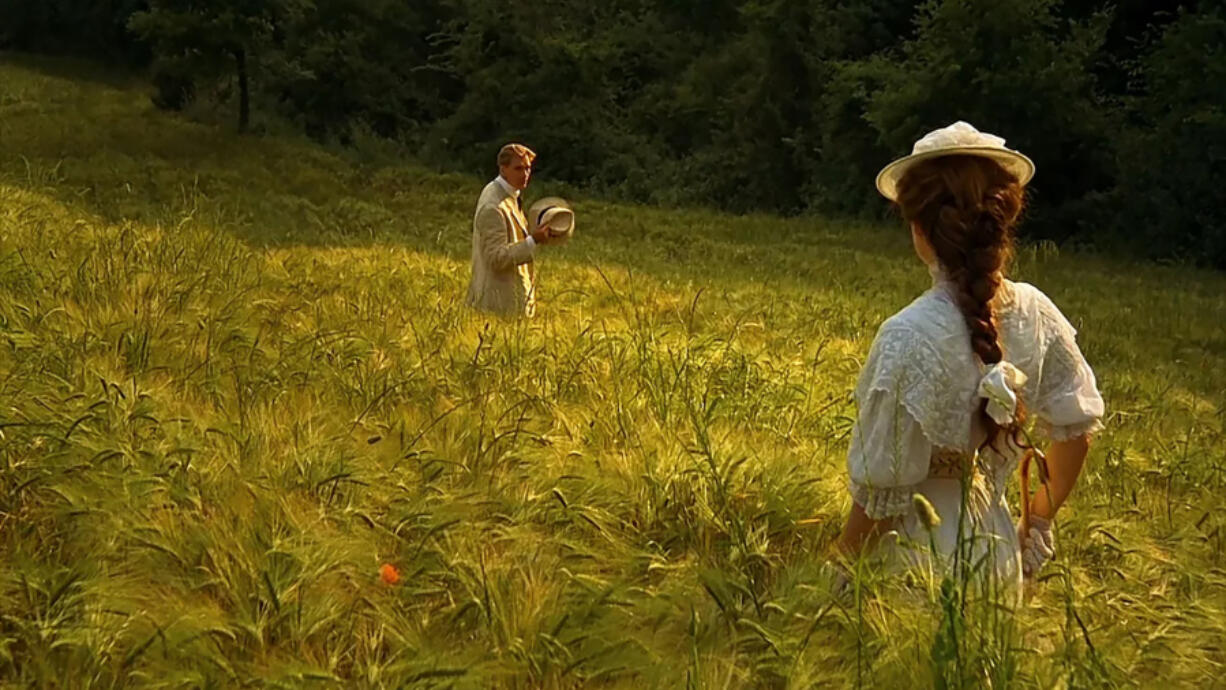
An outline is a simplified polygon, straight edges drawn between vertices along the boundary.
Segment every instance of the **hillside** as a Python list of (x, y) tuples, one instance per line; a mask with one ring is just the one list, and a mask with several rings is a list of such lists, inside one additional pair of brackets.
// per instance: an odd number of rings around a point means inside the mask
[[(1085, 477), (1059, 522), (1059, 557), (1016, 618), (960, 616), (961, 643), (946, 656), (932, 642), (951, 616), (936, 603), (882, 591), (845, 605), (831, 600), (819, 566), (848, 506), (843, 461), (854, 407), (849, 393), (878, 323), (926, 288), (929, 279), (899, 227), (629, 206), (577, 197), (577, 238), (541, 259), (541, 317), (527, 324), (491, 320), (465, 310), (471, 211), (484, 176), (441, 175), (384, 154), (331, 151), (300, 139), (239, 136), (154, 110), (144, 84), (73, 65), (0, 59), (0, 558), (0, 680), (19, 686), (269, 686), (458, 687), (893, 687), (956, 672), (967, 686), (1199, 685), (1226, 676), (1226, 432), (1226, 276), (1031, 247), (1021, 250), (1013, 276), (1041, 286), (1073, 321), (1108, 402), (1108, 430), (1095, 442)], [(541, 151), (541, 181), (528, 196), (548, 193), (549, 151)], [(384, 562), (401, 572), (395, 587), (379, 581)]]

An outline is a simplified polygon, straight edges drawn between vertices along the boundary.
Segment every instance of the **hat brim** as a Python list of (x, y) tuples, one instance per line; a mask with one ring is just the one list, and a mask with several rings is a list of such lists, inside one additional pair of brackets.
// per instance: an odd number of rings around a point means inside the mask
[(559, 197), (545, 197), (534, 202), (528, 210), (529, 233), (535, 232), (541, 224), (549, 226), (551, 234), (560, 235), (572, 233), (575, 222), (575, 215), (570, 205), (566, 200)]
[(962, 146), (958, 147), (947, 147), (910, 155), (891, 162), (880, 171), (876, 179), (876, 187), (881, 194), (892, 202), (897, 200), (897, 184), (912, 166), (921, 162), (935, 158), (954, 155), (968, 155), (984, 157), (993, 160), (1009, 173), (1018, 179), (1019, 184), (1025, 185), (1034, 177), (1035, 165), (1031, 159), (1019, 152), (998, 147), (982, 146)]
[(550, 207), (537, 216), (541, 219), (535, 224), (534, 230), (542, 226), (548, 228), (550, 233), (554, 235), (563, 235), (568, 234), (573, 231), (574, 225), (574, 214), (572, 210), (558, 207)]

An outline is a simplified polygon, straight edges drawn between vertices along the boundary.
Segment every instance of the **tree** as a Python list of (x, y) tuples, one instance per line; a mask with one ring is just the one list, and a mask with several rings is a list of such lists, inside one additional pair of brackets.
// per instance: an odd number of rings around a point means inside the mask
[(671, 31), (660, 9), (651, 0), (614, 0), (598, 3), (552, 0), (523, 3), (453, 0), (453, 19), (445, 30), (443, 66), (461, 78), (462, 96), (448, 115), (431, 126), (427, 156), (471, 171), (488, 170), (499, 144), (518, 139), (542, 153), (538, 163), (547, 176), (646, 201), (656, 188), (651, 182), (668, 167), (662, 163), (650, 124), (640, 119), (642, 100), (662, 94), (659, 84), (668, 82), (693, 54), (696, 41), (692, 32)]
[(258, 67), (257, 60), (272, 62), (284, 59), (277, 54), (286, 26), (310, 8), (310, 0), (210, 0), (206, 3), (195, 0), (151, 0), (148, 10), (134, 14), (129, 24), (131, 30), (150, 43), (153, 49), (155, 74), (163, 75), (163, 84), (171, 84), (187, 93), (160, 94), (164, 104), (181, 104), (197, 82), (231, 74), (236, 78), (239, 94), (238, 126), (240, 131), (248, 129), (250, 118), (251, 75)]
[(1226, 269), (1226, 138), (1226, 34), (1226, 10), (1206, 8), (1195, 12), (1183, 11), (1166, 28), (1151, 53), (1145, 57), (1135, 75), (1144, 92), (1129, 103), (1129, 127), (1120, 134), (1120, 183), (1108, 200), (1117, 222), (1106, 232), (1148, 256), (1195, 261)]
[(58, 53), (99, 58), (118, 63), (131, 65), (142, 64), (148, 57), (144, 49), (127, 31), (127, 23), (132, 14), (144, 8), (147, 3), (143, 0), (41, 0), (37, 3), (26, 0), (0, 0), (0, 49), (17, 49), (45, 53)]
[(352, 126), (359, 123), (382, 137), (402, 138), (449, 113), (461, 94), (459, 81), (441, 64), (437, 37), (449, 16), (443, 0), (315, 0), (313, 7), (288, 28), (284, 49), (295, 69), (274, 87), (277, 97), (290, 116), (301, 121), (310, 135), (319, 138), (337, 136), (344, 140)]

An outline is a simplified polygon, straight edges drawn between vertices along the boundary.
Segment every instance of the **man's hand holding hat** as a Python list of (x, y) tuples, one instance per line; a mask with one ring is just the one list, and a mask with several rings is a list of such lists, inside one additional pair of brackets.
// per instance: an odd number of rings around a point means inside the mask
[(545, 197), (533, 203), (526, 214), (529, 225), (529, 233), (537, 243), (554, 244), (562, 244), (568, 241), (573, 234), (575, 222), (575, 214), (567, 201), (559, 197)]

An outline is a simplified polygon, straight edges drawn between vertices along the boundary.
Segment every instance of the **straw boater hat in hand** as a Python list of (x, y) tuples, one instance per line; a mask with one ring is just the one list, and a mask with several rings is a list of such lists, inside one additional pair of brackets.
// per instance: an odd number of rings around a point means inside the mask
[(540, 227), (548, 228), (549, 244), (561, 244), (567, 242), (574, 233), (575, 215), (568, 202), (559, 197), (545, 197), (533, 203), (528, 210), (529, 234), (533, 233)]
[(946, 127), (931, 131), (914, 144), (912, 154), (894, 161), (881, 170), (876, 179), (876, 186), (880, 193), (891, 201), (897, 201), (897, 184), (912, 165), (932, 158), (951, 155), (969, 155), (986, 157), (994, 161), (1011, 174), (1024, 186), (1035, 174), (1035, 166), (1031, 159), (1017, 151), (1005, 147), (1003, 138), (979, 131), (967, 122), (959, 121)]

